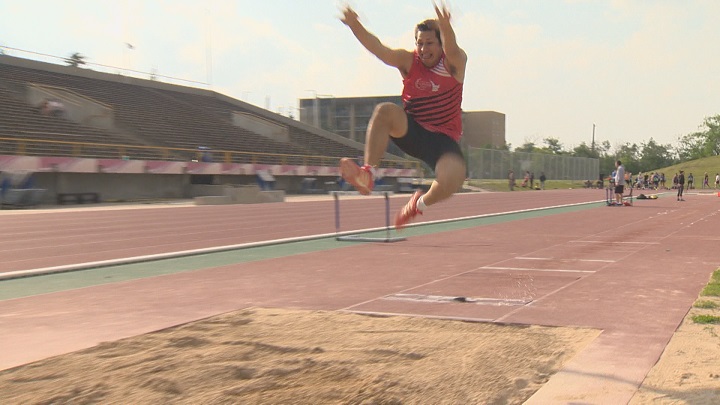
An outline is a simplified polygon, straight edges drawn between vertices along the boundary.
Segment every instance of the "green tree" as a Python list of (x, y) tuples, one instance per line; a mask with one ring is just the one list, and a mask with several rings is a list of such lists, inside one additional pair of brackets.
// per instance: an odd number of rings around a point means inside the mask
[(521, 146), (514, 149), (515, 152), (523, 152), (530, 153), (535, 152), (536, 148), (535, 144), (533, 142), (527, 141)]
[(86, 57), (78, 52), (74, 52), (70, 57), (65, 59), (65, 62), (67, 66), (76, 67), (78, 67), (87, 63), (85, 61)]
[(647, 143), (643, 143), (640, 160), (640, 165), (643, 171), (652, 170), (668, 166), (675, 164), (674, 152), (672, 146), (668, 144), (664, 145), (658, 144), (652, 137)]
[(562, 145), (558, 139), (550, 137), (542, 139), (547, 147), (541, 148), (546, 152), (557, 155), (561, 155), (564, 154)]
[(615, 162), (616, 160), (615, 155), (610, 153), (611, 145), (609, 141), (606, 140), (601, 142), (596, 143), (595, 148), (595, 152), (599, 157), (600, 174), (606, 177), (615, 169)]
[(706, 117), (704, 120), (704, 127), (708, 129), (702, 133), (704, 134), (703, 150), (705, 157), (720, 155), (720, 115), (716, 115), (712, 117)]
[(640, 147), (636, 144), (625, 143), (617, 147), (615, 151), (614, 158), (612, 161), (614, 168), (614, 161), (619, 160), (623, 163), (626, 171), (635, 174), (642, 170), (640, 162)]
[(705, 118), (700, 131), (685, 135), (678, 140), (677, 155), (680, 161), (691, 160), (720, 155), (720, 114), (714, 116)]
[(599, 158), (600, 156), (597, 150), (598, 149), (594, 150), (583, 141), (580, 145), (577, 146), (573, 149), (571, 154), (576, 157)]
[(678, 139), (678, 146), (676, 152), (680, 161), (685, 161), (699, 159), (705, 156), (703, 151), (704, 147), (704, 133), (700, 132), (696, 132), (694, 133), (688, 134)]
[(595, 150), (601, 155), (606, 154), (610, 151), (611, 147), (610, 142), (606, 140), (602, 141), (602, 142), (595, 145)]

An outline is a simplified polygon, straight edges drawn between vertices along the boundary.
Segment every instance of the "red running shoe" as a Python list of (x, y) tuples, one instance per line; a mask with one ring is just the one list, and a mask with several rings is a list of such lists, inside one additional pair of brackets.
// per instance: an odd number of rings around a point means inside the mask
[(368, 195), (373, 191), (374, 182), (370, 165), (358, 166), (352, 159), (342, 158), (339, 165), (342, 178), (349, 183), (362, 195)]
[(423, 191), (417, 190), (413, 195), (409, 201), (397, 215), (395, 219), (395, 226), (397, 230), (401, 230), (412, 220), (419, 214), (422, 215), (421, 211), (417, 209), (417, 203), (419, 199), (423, 194)]

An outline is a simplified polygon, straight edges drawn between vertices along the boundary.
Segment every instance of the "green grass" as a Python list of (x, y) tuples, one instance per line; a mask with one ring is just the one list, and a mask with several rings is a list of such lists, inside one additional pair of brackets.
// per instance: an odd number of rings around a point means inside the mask
[(720, 297), (720, 268), (713, 273), (710, 281), (704, 289), (702, 290), (701, 295), (706, 296), (713, 296)]
[(704, 173), (707, 172), (709, 177), (709, 185), (711, 189), (714, 188), (714, 180), (715, 176), (720, 170), (720, 156), (712, 156), (714, 157), (709, 157), (685, 162), (675, 165), (663, 168), (648, 170), (646, 172), (658, 172), (665, 173), (667, 179), (671, 181), (674, 174), (679, 172), (679, 170), (684, 170), (686, 179), (691, 172), (694, 177), (694, 185), (696, 189), (701, 189)]
[(705, 314), (701, 315), (693, 315), (692, 318), (693, 322), (700, 324), (720, 324), (720, 316), (708, 315), (703, 315)]
[[(716, 269), (713, 273), (708, 283), (701, 292), (701, 296), (705, 296), (720, 297), (720, 269)], [(691, 316), (692, 321), (699, 324), (720, 324), (720, 316), (704, 314), (700, 314)], [(715, 302), (710, 300), (697, 300), (693, 306), (696, 308), (715, 310), (719, 305)]]
[(714, 309), (718, 308), (719, 305), (713, 301), (705, 300), (699, 300), (693, 305), (695, 308), (708, 309)]
[[(488, 191), (509, 191), (508, 180), (504, 179), (472, 179), (467, 182), (468, 185), (481, 188)], [(545, 190), (560, 189), (575, 189), (584, 187), (584, 182), (580, 180), (547, 180), (545, 183)], [(516, 185), (513, 192), (522, 191), (533, 191), (533, 189), (520, 187), (523, 179), (517, 180), (516, 178)], [(536, 178), (534, 185), (539, 187), (539, 182)]]
[[(694, 177), (694, 183), (695, 189), (701, 189), (704, 173), (707, 172), (709, 177), (709, 187), (714, 190), (714, 180), (715, 176), (720, 170), (720, 156), (709, 157), (685, 162), (675, 165), (667, 167), (643, 170), (643, 173), (658, 172), (665, 173), (668, 184), (672, 182), (673, 175), (684, 169), (686, 180), (691, 172)], [(472, 179), (468, 181), (468, 185), (482, 188), (489, 191), (509, 191), (507, 179)], [(559, 189), (584, 188), (584, 181), (580, 180), (547, 180), (545, 189)], [(520, 176), (516, 181), (515, 191), (529, 191), (532, 189), (519, 187), (523, 180)], [(536, 176), (535, 184), (539, 185), (539, 181)], [(634, 177), (638, 173), (633, 173)]]

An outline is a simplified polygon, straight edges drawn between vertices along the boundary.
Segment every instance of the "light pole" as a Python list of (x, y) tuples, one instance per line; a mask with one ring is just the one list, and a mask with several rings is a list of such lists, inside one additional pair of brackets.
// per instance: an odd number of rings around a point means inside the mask
[(132, 57), (133, 57), (132, 53), (135, 49), (134, 45), (128, 42), (127, 42), (123, 45), (125, 45), (125, 56), (126, 54), (125, 68), (128, 72), (132, 71)]
[(595, 132), (596, 124), (594, 123), (593, 122), (592, 140), (591, 149), (594, 155), (595, 149)]

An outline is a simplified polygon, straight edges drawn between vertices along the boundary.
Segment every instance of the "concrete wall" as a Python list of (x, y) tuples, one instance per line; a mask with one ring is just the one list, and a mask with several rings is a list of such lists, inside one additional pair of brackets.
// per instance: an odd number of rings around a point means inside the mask
[(112, 108), (99, 102), (63, 89), (30, 84), (27, 89), (26, 100), (29, 104), (36, 106), (40, 106), (44, 100), (60, 100), (63, 104), (65, 117), (82, 125), (90, 126), (102, 129), (113, 129), (115, 125), (114, 122), (114, 112)]
[(261, 135), (274, 141), (286, 143), (290, 141), (288, 127), (276, 123), (269, 120), (246, 113), (234, 112), (232, 117), (234, 125), (247, 130)]
[[(211, 184), (192, 184), (192, 176), (188, 174), (141, 174), (37, 172), (33, 176), (33, 187), (47, 190), (44, 195), (42, 204), (55, 204), (58, 193), (96, 192), (100, 194), (100, 199), (105, 202), (124, 201), (133, 201), (151, 199), (188, 199), (201, 196), (218, 195), (218, 186), (227, 185), (257, 185), (255, 175), (211, 175)], [(302, 183), (303, 177), (295, 176), (275, 176), (276, 181), (272, 190), (281, 190), (288, 194), (300, 194), (302, 190)], [(334, 185), (336, 177), (324, 176), (315, 176), (317, 187), (329, 191), (338, 189)], [(387, 178), (389, 184), (394, 184), (394, 179)]]
[(189, 175), (139, 174), (74, 173), (51, 172), (39, 172), (34, 174), (34, 187), (47, 189), (43, 203), (54, 204), (58, 193), (98, 192), (102, 201), (122, 201), (146, 199), (174, 199), (189, 198), (190, 182)]

